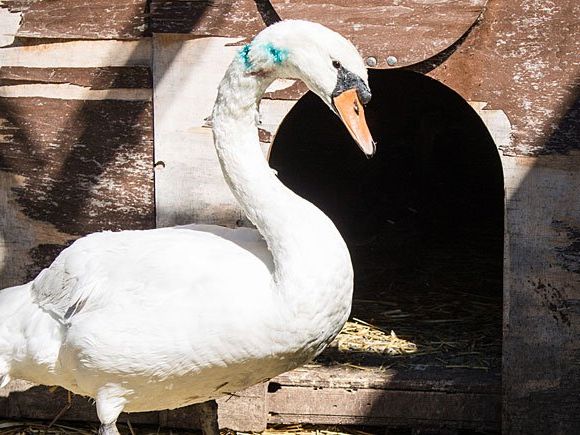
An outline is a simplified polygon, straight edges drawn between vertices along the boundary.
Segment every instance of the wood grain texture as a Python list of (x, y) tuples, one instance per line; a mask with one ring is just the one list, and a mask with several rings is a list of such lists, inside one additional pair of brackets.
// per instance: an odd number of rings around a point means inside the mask
[(214, 147), (211, 129), (207, 125), (217, 93), (217, 87), (226, 69), (238, 48), (231, 45), (240, 38), (196, 38), (189, 35), (175, 35), (155, 34), (153, 72), (155, 91), (154, 97), (155, 111), (155, 162), (164, 162), (156, 165), (155, 180), (157, 226), (161, 227), (194, 222), (201, 223), (210, 223), (233, 226), (242, 219), (243, 214), (224, 180)]
[(431, 368), (427, 370), (397, 369), (382, 370), (377, 368), (358, 369), (341, 365), (328, 367), (320, 366), (306, 366), (278, 376), (271, 381), (267, 398), (270, 423), (357, 424), (387, 426), (424, 427), (450, 427), (460, 429), (499, 430), (501, 418), (501, 379), (498, 373), (461, 369), (452, 370)]
[(0, 49), (0, 67), (55, 68), (89, 68), (141, 66), (150, 67), (151, 61), (151, 38), (143, 38), (137, 41), (101, 40), (96, 41), (78, 40), (64, 41), (60, 40), (56, 41), (49, 40), (27, 45), (16, 45)]
[(503, 374), (504, 378), (504, 429), (507, 433), (526, 434), (561, 434), (576, 433), (580, 428), (580, 368), (577, 363), (580, 359), (578, 340), (580, 332), (580, 276), (577, 267), (580, 250), (578, 239), (580, 228), (580, 173), (580, 153), (570, 156), (520, 157), (511, 159), (508, 177), (519, 177), (519, 183), (510, 184), (506, 212), (506, 267), (505, 286), (508, 291), (504, 312)]
[(74, 68), (38, 68), (5, 66), (0, 69), (0, 86), (22, 84), (72, 84), (98, 90), (117, 88), (141, 88), (152, 89), (151, 69), (145, 66), (121, 67)]
[[(94, 231), (149, 228), (154, 226), (152, 164), (152, 124), (151, 101), (94, 100), (90, 101), (26, 97), (26, 98), (0, 98), (0, 135), (2, 147), (0, 154), (0, 168), (5, 174), (3, 187), (8, 207), (2, 214), (4, 238), (14, 241), (6, 246), (4, 257), (11, 259), (10, 267), (16, 269), (8, 276), (2, 274), (2, 285), (15, 284), (33, 276), (43, 267), (47, 266), (63, 247), (63, 242)], [(20, 258), (15, 253), (25, 254), (22, 249), (29, 251)], [(42, 237), (34, 235), (41, 231)]]
[(4, 8), (13, 13), (17, 12), (21, 13), (22, 20), (15, 36), (19, 37), (77, 39), (136, 39), (149, 34), (148, 23), (148, 8), (146, 0), (120, 0), (112, 2), (108, 0), (63, 0), (55, 1), (15, 0), (2, 1), (0, 8)]
[(468, 100), (487, 101), (490, 109), (503, 109), (512, 123), (512, 146), (502, 149), (503, 154), (518, 156), (533, 156), (557, 153), (566, 154), (580, 149), (580, 82), (580, 61), (578, 55), (580, 51), (580, 38), (571, 36), (580, 34), (580, 3), (569, 0), (561, 0), (551, 3), (549, 7), (542, 8), (532, 1), (519, 0), (507, 2), (491, 2), (486, 9), (485, 17), (464, 42), (445, 62), (431, 72), (431, 76), (450, 86)]
[(276, 377), (270, 382), (284, 386), (323, 388), (402, 390), (417, 391), (428, 391), (497, 394), (501, 394), (501, 378), (498, 373), (461, 369), (453, 369), (455, 370), (431, 368), (427, 371), (391, 369), (383, 370), (375, 368), (364, 370), (339, 365), (330, 367), (318, 366), (308, 366), (302, 367)]
[(240, 37), (249, 38), (256, 34), (266, 26), (255, 1), (249, 0), (175, 0), (171, 1), (159, 0), (152, 0), (151, 5), (151, 28), (154, 33), (186, 33), (198, 36)]
[(431, 57), (451, 46), (456, 41), (474, 24), (484, 9), (487, 0), (435, 1), (405, 0), (395, 1), (335, 0), (329, 1), (315, 0), (271, 0), (274, 7), (282, 19), (303, 19), (319, 22), (342, 34), (353, 42), (365, 57), (374, 56), (377, 61), (376, 68), (390, 68), (386, 61), (387, 56), (394, 56), (398, 59), (396, 67), (408, 66)]
[(386, 62), (387, 56), (393, 55), (398, 58), (397, 67), (413, 64), (433, 56), (452, 45), (474, 24), (485, 6), (486, 0), (473, 0), (426, 2), (415, 0), (408, 0), (396, 2), (375, 2), (335, 0), (331, 2), (314, 1), (272, 1), (273, 11), (264, 10), (263, 3), (248, 0), (186, 1), (153, 1), (151, 5), (151, 26), (154, 33), (188, 33), (199, 36), (251, 37), (273, 21), (272, 12), (284, 19), (304, 19), (319, 22), (339, 32), (353, 41), (365, 57), (372, 56), (378, 60), (376, 68), (390, 68)]
[(266, 406), (267, 383), (263, 383), (251, 387), (243, 391), (221, 398), (217, 400), (219, 415), (218, 419), (220, 428), (227, 428), (241, 432), (262, 432), (266, 430), (268, 413)]
[(424, 391), (405, 391), (366, 389), (314, 389), (310, 387), (290, 387), (284, 386), (267, 396), (270, 423), (292, 424), (297, 423), (328, 424), (356, 424), (386, 426), (403, 426), (417, 428), (422, 426), (485, 430), (496, 430), (500, 427), (501, 409), (500, 394), (447, 393)]

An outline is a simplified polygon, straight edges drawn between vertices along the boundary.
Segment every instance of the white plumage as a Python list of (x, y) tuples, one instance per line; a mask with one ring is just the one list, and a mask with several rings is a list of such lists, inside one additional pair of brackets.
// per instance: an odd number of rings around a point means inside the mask
[(353, 46), (338, 34), (313, 23), (290, 21), (277, 24), (261, 32), (233, 61), (221, 84), (213, 115), (215, 144), (226, 180), (243, 208), (258, 230), (198, 225), (142, 231), (105, 232), (90, 235), (76, 241), (30, 283), (0, 292), (0, 383), (5, 384), (12, 377), (49, 385), (59, 385), (76, 393), (95, 398), (102, 433), (116, 433), (115, 422), (120, 412), (169, 409), (204, 401), (234, 392), (293, 368), (314, 357), (336, 336), (350, 313), (353, 273), (348, 250), (334, 225), (321, 211), (283, 186), (273, 174), (260, 149), (255, 122), (259, 99), (274, 78), (301, 78), (334, 110), (333, 93), (340, 78), (336, 62), (358, 77), (362, 87), (368, 86), (363, 62)]

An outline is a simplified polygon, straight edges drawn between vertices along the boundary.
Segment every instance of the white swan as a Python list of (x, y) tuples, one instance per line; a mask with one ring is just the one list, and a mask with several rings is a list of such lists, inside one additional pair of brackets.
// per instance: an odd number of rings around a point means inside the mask
[(6, 289), (0, 293), (0, 384), (5, 385), (11, 377), (64, 388), (95, 399), (102, 434), (117, 434), (115, 423), (119, 413), (170, 409), (208, 400), (250, 386), (298, 366), (317, 355), (338, 333), (350, 313), (353, 282), (353, 273), (348, 249), (334, 225), (321, 211), (283, 186), (272, 172), (260, 149), (256, 124), (258, 102), (269, 84), (276, 78), (301, 78), (344, 122), (365, 153), (372, 156), (375, 147), (365, 122), (362, 103), (370, 99), (366, 69), (354, 46), (338, 34), (318, 24), (300, 21), (285, 21), (265, 29), (235, 57), (220, 86), (213, 113), (215, 145), (226, 180), (243, 209), (259, 231), (196, 225), (143, 231), (103, 232), (83, 237), (62, 252), (50, 267), (44, 270), (31, 283)]

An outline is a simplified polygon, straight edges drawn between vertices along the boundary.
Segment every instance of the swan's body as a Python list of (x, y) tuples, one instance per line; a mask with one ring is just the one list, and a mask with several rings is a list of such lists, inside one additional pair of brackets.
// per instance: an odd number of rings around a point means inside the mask
[[(366, 70), (357, 52), (347, 41), (322, 26), (301, 22), (283, 22), (262, 32), (233, 62), (222, 82), (213, 114), (215, 145), (227, 182), (257, 230), (196, 225), (145, 231), (104, 232), (83, 237), (62, 252), (51, 266), (30, 283), (0, 292), (0, 383), (12, 377), (50, 385), (59, 385), (74, 392), (96, 398), (98, 415), (107, 433), (121, 411), (141, 411), (169, 409), (209, 400), (247, 387), (295, 367), (314, 357), (336, 336), (349, 315), (354, 277), (347, 247), (332, 223), (321, 211), (283, 186), (272, 172), (262, 154), (255, 124), (257, 105), (267, 86), (277, 77), (300, 77), (329, 104), (334, 85), (326, 78), (333, 70), (303, 72), (309, 68), (317, 69), (315, 59), (328, 52), (362, 77), (360, 87), (366, 86)], [(309, 31), (330, 41), (301, 41)], [(333, 61), (324, 57), (324, 65)]]

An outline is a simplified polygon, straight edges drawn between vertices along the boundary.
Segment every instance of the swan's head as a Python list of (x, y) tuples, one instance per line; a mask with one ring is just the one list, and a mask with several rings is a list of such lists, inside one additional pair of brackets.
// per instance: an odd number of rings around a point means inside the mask
[(257, 35), (251, 43), (241, 49), (240, 58), (248, 73), (280, 78), (292, 78), (301, 79), (315, 93), (338, 115), (362, 150), (368, 157), (375, 153), (375, 145), (365, 120), (363, 106), (369, 102), (371, 98), (366, 67), (362, 58), (352, 43), (337, 33), (319, 24), (305, 21), (289, 20), (277, 23), (267, 28)]

